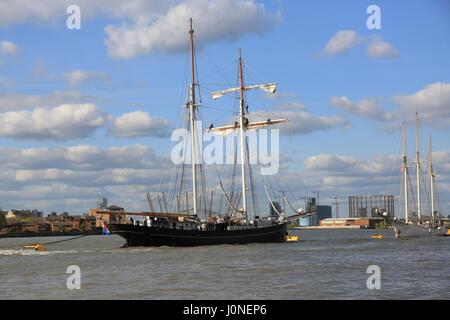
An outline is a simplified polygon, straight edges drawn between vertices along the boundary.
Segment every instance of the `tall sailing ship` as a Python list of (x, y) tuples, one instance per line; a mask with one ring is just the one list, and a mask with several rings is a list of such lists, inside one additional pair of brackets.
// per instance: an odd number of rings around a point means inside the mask
[[(422, 201), (422, 169), (419, 152), (419, 118), (416, 112), (416, 151), (415, 155), (416, 183), (416, 204), (414, 201), (414, 194), (409, 175), (409, 168), (407, 158), (405, 124), (402, 128), (402, 187), (404, 211), (404, 221), (397, 219), (387, 218), (386, 214), (381, 215), (393, 226), (396, 238), (417, 237), (442, 236), (447, 234), (448, 229), (442, 225), (439, 212), (435, 209), (435, 174), (432, 159), (432, 142), (430, 134), (429, 149), (429, 181), (430, 215), (424, 215)], [(415, 211), (411, 211), (411, 206)]]
[(287, 119), (269, 119), (262, 121), (249, 121), (248, 114), (248, 107), (245, 94), (248, 90), (259, 89), (271, 93), (275, 92), (277, 84), (273, 83), (257, 85), (244, 85), (243, 62), (239, 49), (238, 69), (239, 77), (239, 85), (233, 88), (212, 92), (213, 100), (217, 99), (229, 93), (238, 94), (239, 104), (239, 111), (237, 115), (237, 121), (232, 125), (220, 127), (210, 127), (209, 131), (223, 136), (235, 131), (239, 134), (241, 190), (240, 194), (227, 195), (220, 180), (220, 183), (227, 209), (223, 215), (212, 210), (213, 192), (210, 196), (204, 192), (205, 180), (205, 169), (202, 164), (198, 164), (198, 130), (203, 131), (203, 128), (198, 128), (198, 115), (201, 104), (196, 100), (200, 85), (196, 81), (197, 74), (194, 41), (194, 31), (192, 27), (192, 19), (190, 19), (189, 28), (189, 38), (191, 73), (187, 104), (185, 109), (188, 114), (185, 123), (189, 132), (191, 150), (190, 154), (192, 186), (190, 192), (181, 192), (187, 183), (183, 176), (185, 172), (185, 164), (181, 164), (181, 173), (171, 188), (174, 195), (175, 206), (168, 206), (163, 192), (161, 198), (157, 193), (157, 202), (160, 207), (160, 211), (155, 210), (151, 194), (147, 194), (150, 212), (139, 214), (144, 218), (139, 220), (131, 219), (132, 223), (118, 224), (111, 224), (110, 228), (113, 233), (123, 237), (126, 241), (125, 246), (186, 246), (228, 244), (241, 244), (261, 242), (284, 242), (287, 238), (287, 223), (283, 212), (278, 211), (266, 189), (269, 205), (277, 214), (264, 217), (254, 210), (252, 218), (249, 213), (248, 202), (248, 193), (252, 192), (253, 182), (248, 161), (248, 145), (246, 139), (246, 132), (275, 124), (287, 122)]

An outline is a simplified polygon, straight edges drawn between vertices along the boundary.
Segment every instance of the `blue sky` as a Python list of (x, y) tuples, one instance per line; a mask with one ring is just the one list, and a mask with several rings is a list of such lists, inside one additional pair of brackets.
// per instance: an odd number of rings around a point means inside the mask
[[(91, 153), (71, 163), (45, 164), (45, 151), (38, 165), (12, 161), (7, 155), (25, 149), (45, 148), (59, 151), (61, 159), (67, 159), (67, 148), (82, 145), (95, 146), (100, 149), (141, 144), (163, 157), (170, 153), (170, 139), (161, 132), (169, 121), (171, 127), (177, 124), (181, 104), (185, 101), (184, 87), (186, 59), (188, 16), (193, 15), (195, 32), (199, 46), (197, 60), (204, 105), (216, 107), (224, 111), (205, 109), (205, 117), (210, 121), (224, 122), (229, 116), (227, 100), (213, 103), (205, 88), (222, 89), (227, 82), (235, 84), (237, 48), (242, 48), (247, 82), (279, 82), (278, 92), (273, 99), (262, 93), (249, 93), (250, 110), (263, 110), (294, 117), (282, 137), (284, 151), (290, 158), (286, 174), (295, 178), (291, 186), (301, 194), (317, 189), (323, 190), (324, 196), (383, 192), (389, 188), (397, 195), (398, 189), (389, 177), (392, 167), (399, 166), (400, 138), (399, 124), (404, 120), (408, 121), (408, 138), (411, 161), (413, 154), (413, 118), (416, 111), (423, 115), (422, 145), (423, 155), (427, 156), (428, 134), (432, 133), (442, 210), (450, 210), (450, 97), (450, 18), (449, 1), (259, 1), (219, 0), (221, 12), (214, 11), (208, 0), (160, 2), (134, 1), (135, 10), (123, 8), (118, 1), (69, 1), (80, 6), (82, 17), (81, 30), (67, 30), (66, 25), (66, 2), (48, 0), (20, 4), (5, 0), (0, 6), (0, 81), (1, 123), (8, 129), (0, 130), (0, 141), (6, 166), (0, 201), (2, 208), (37, 207), (47, 211), (64, 209), (82, 211), (94, 206), (96, 197), (103, 195), (134, 210), (145, 209), (145, 191), (154, 188), (159, 178), (135, 179), (136, 171), (124, 178), (127, 182), (109, 180), (102, 176), (134, 169), (158, 169), (154, 153), (146, 154), (149, 163), (135, 164), (141, 160), (131, 156), (128, 163), (100, 166), (82, 163), (97, 160)], [(75, 109), (79, 103), (91, 103), (79, 120), (63, 125), (67, 118), (52, 127), (62, 110), (54, 110), (46, 127), (32, 121), (26, 133), (18, 120), (19, 112), (55, 108), (63, 104)], [(381, 30), (368, 30), (366, 9), (373, 3), (381, 8)], [(151, 117), (138, 132), (128, 132), (137, 118), (119, 118), (138, 109)], [(73, 176), (83, 176), (96, 182), (89, 191)], [(132, 36), (140, 32), (149, 36), (140, 43)], [(371, 45), (381, 50), (372, 56), (366, 51)], [(82, 74), (82, 78), (68, 78), (76, 69)], [(334, 39), (341, 49), (326, 47)], [(367, 181), (366, 186), (353, 179), (356, 175)], [(67, 194), (54, 195), (54, 189), (67, 190)], [(120, 44), (111, 42), (114, 36), (120, 37)], [(168, 17), (179, 17), (174, 26)], [(124, 40), (121, 30), (130, 31)], [(30, 102), (30, 95), (38, 102)], [(166, 38), (160, 35), (169, 32)]]

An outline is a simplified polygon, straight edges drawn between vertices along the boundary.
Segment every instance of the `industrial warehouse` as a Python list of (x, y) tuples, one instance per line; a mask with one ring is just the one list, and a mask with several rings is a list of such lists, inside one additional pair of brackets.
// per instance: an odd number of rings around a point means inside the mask
[(322, 205), (316, 204), (316, 198), (307, 198), (305, 211), (316, 213), (305, 217), (300, 217), (295, 223), (295, 228), (302, 229), (341, 229), (345, 228), (352, 229), (371, 229), (379, 227), (384, 227), (383, 220), (376, 212), (377, 209), (381, 212), (387, 212), (388, 217), (395, 217), (394, 195), (363, 195), (359, 196), (340, 197), (348, 200), (348, 217), (339, 217), (339, 206), (338, 197), (332, 197), (335, 201), (334, 218), (332, 212), (332, 206), (328, 205)]

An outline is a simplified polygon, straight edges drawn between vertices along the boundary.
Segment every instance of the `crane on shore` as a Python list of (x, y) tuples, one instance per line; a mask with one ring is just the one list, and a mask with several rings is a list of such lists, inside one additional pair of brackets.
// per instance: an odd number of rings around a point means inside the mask
[(345, 203), (345, 201), (340, 202), (339, 199), (348, 199), (348, 197), (342, 196), (331, 196), (330, 199), (332, 199), (334, 201), (335, 209), (336, 215), (335, 213), (335, 218), (339, 218), (339, 205)]

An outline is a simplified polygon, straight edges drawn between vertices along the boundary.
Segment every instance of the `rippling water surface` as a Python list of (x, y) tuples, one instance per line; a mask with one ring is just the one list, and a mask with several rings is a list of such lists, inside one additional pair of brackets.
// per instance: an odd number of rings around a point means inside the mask
[[(50, 245), (47, 252), (38, 252), (21, 249), (26, 242), (49, 242), (64, 239), (60, 237), (38, 238), (0, 239), (0, 299), (334, 299), (450, 299), (450, 237), (395, 239), (389, 230), (381, 231), (386, 235), (384, 239), (369, 239), (374, 230), (312, 230), (290, 232), (301, 235), (302, 241), (294, 243), (208, 246), (187, 248), (164, 247), (156, 248), (119, 248), (124, 241), (119, 236), (90, 236)], [(78, 265), (81, 270), (81, 290), (68, 290), (66, 286), (67, 277), (66, 270), (69, 265)], [(365, 272), (370, 264), (381, 267), (381, 290), (367, 290), (366, 282), (369, 275)]]

